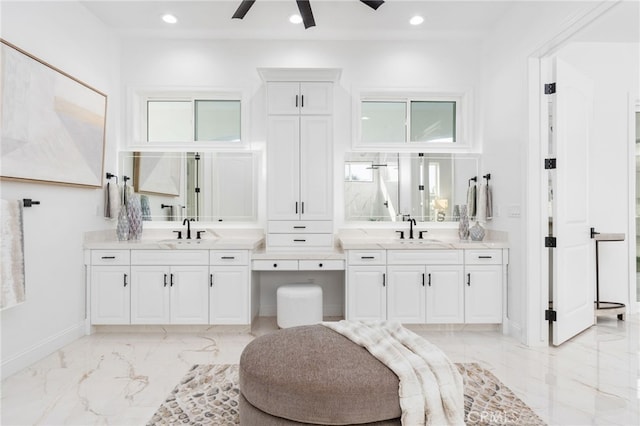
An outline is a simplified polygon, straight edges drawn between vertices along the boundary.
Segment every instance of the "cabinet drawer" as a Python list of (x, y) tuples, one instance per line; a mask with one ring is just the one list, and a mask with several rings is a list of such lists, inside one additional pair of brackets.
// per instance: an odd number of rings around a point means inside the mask
[(278, 247), (289, 247), (293, 248), (300, 247), (328, 247), (333, 245), (333, 234), (269, 234), (267, 238), (269, 246)]
[(388, 264), (402, 264), (406, 265), (415, 264), (433, 264), (437, 265), (452, 264), (463, 264), (463, 254), (462, 250), (390, 250), (387, 252)]
[(136, 265), (209, 265), (209, 250), (132, 250), (131, 257), (131, 264)]
[(91, 265), (128, 265), (130, 262), (130, 250), (91, 250)]
[(345, 268), (343, 260), (299, 260), (299, 270), (344, 270)]
[(262, 271), (275, 270), (294, 271), (298, 270), (298, 260), (252, 260), (252, 269)]
[(333, 233), (333, 221), (268, 221), (268, 232), (271, 233)]
[(496, 249), (480, 249), (476, 250), (465, 250), (465, 264), (502, 264), (502, 250)]
[(210, 253), (210, 265), (248, 265), (248, 252), (245, 250), (238, 250), (222, 251), (212, 250)]
[(386, 265), (386, 254), (385, 250), (348, 250), (348, 263), (351, 265), (365, 265), (369, 264), (380, 265)]

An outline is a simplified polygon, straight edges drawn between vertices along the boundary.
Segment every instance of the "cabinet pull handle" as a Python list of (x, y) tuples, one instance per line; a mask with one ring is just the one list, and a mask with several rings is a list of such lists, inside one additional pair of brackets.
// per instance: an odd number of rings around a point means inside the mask
[(174, 283), (174, 275), (172, 272), (170, 275), (170, 287), (173, 287)]
[(431, 273), (429, 273), (428, 276), (428, 286), (431, 286)]
[(301, 214), (304, 214), (304, 202), (301, 202)]
[(164, 274), (164, 287), (166, 287), (168, 283), (167, 282), (167, 274)]
[(491, 256), (478, 256), (479, 259), (490, 259), (493, 257)]
[(298, 202), (296, 202), (295, 205), (295, 213), (298, 214)]
[(274, 268), (277, 268), (278, 266), (277, 262), (276, 264), (275, 262), (273, 265)]
[(304, 107), (304, 95), (301, 95), (301, 107)]
[(213, 274), (210, 274), (210, 287), (213, 287)]
[(323, 263), (319, 263), (319, 267), (323, 267)]
[(471, 284), (471, 277), (470, 275), (472, 274), (468, 273), (467, 276), (467, 285), (470, 286)]
[(382, 276), (383, 280), (382, 283), (384, 288), (385, 286), (386, 288), (386, 275), (384, 272)]
[(424, 288), (425, 284), (425, 275), (426, 274), (422, 273), (422, 285)]
[(372, 256), (361, 256), (361, 259), (373, 259), (376, 257)]
[(298, 107), (298, 95), (296, 95), (295, 98), (295, 107)]
[(235, 256), (222, 256), (221, 259), (226, 260), (231, 260), (235, 259)]
[(124, 282), (124, 287), (126, 287), (128, 283), (127, 282), (127, 274), (124, 274), (123, 280)]
[(306, 239), (295, 239), (292, 241), (297, 242), (306, 242)]
[(293, 229), (306, 229), (306, 226), (293, 226)]
[(117, 257), (113, 256), (102, 256), (101, 259), (114, 259)]

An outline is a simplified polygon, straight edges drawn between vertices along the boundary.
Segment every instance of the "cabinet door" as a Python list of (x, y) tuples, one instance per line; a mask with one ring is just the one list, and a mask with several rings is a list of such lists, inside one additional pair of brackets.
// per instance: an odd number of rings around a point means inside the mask
[(299, 113), (301, 101), (300, 90), (300, 83), (294, 82), (270, 82), (267, 86), (267, 110), (269, 115), (281, 115), (285, 114), (292, 115), (298, 115)]
[(327, 115), (332, 113), (333, 105), (333, 84), (326, 82), (305, 82), (300, 84), (300, 114), (307, 115)]
[(247, 266), (220, 266), (213, 268), (210, 277), (210, 284), (209, 299), (210, 313), (209, 322), (212, 324), (250, 324), (250, 315), (249, 272)]
[(347, 310), (346, 315), (348, 320), (386, 320), (386, 266), (351, 266), (348, 271), (347, 282)]
[(465, 266), (465, 323), (502, 323), (502, 274), (500, 265), (493, 265), (491, 266)]
[(170, 286), (171, 301), (170, 305), (171, 319), (171, 324), (208, 324), (209, 319), (208, 266), (172, 266), (171, 271), (173, 282)]
[(427, 266), (426, 270), (427, 274), (426, 279), (427, 284), (426, 289), (426, 322), (434, 324), (449, 323), (464, 323), (464, 278), (462, 265), (443, 265), (441, 266)]
[(299, 220), (301, 207), (299, 197), (300, 199), (300, 122), (298, 116), (273, 116), (268, 119), (267, 165), (268, 209), (268, 220)]
[(301, 203), (300, 208), (301, 218), (305, 220), (331, 220), (333, 216), (333, 180), (332, 135), (332, 122), (331, 117), (323, 116), (306, 116), (300, 118), (300, 199)]
[(424, 283), (425, 271), (425, 267), (421, 265), (405, 265), (401, 266), (388, 266), (387, 270), (388, 276), (387, 303), (388, 319), (397, 321), (407, 324), (425, 322), (425, 288)]
[(130, 324), (130, 271), (129, 266), (93, 266), (91, 276), (91, 324)]
[(131, 299), (131, 324), (170, 324), (170, 298), (169, 287), (171, 278), (170, 275), (170, 268), (165, 266), (132, 266)]

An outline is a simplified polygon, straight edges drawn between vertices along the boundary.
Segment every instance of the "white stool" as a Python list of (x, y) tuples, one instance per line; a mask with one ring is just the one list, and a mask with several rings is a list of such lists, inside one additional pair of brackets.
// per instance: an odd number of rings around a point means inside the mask
[(315, 324), (323, 321), (323, 312), (322, 289), (320, 286), (312, 284), (294, 284), (277, 287), (277, 325), (281, 328)]

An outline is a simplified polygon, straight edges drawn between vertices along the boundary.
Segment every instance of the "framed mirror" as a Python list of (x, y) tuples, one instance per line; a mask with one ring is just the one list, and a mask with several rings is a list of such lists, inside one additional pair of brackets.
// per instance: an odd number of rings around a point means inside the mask
[(237, 152), (136, 152), (121, 152), (121, 167), (122, 175), (132, 178), (130, 182), (135, 192), (140, 194), (142, 203), (148, 205), (151, 221), (180, 221), (188, 217), (199, 221), (216, 222), (228, 221), (239, 222), (252, 222), (257, 220), (257, 180), (259, 163), (256, 152), (247, 151)]
[(396, 153), (374, 153), (355, 152), (346, 154), (345, 163), (345, 221), (401, 221), (404, 215), (409, 215), (418, 221), (427, 222), (456, 222), (459, 218), (459, 206), (465, 204), (470, 180), (479, 175), (479, 160), (478, 155), (448, 154)]

